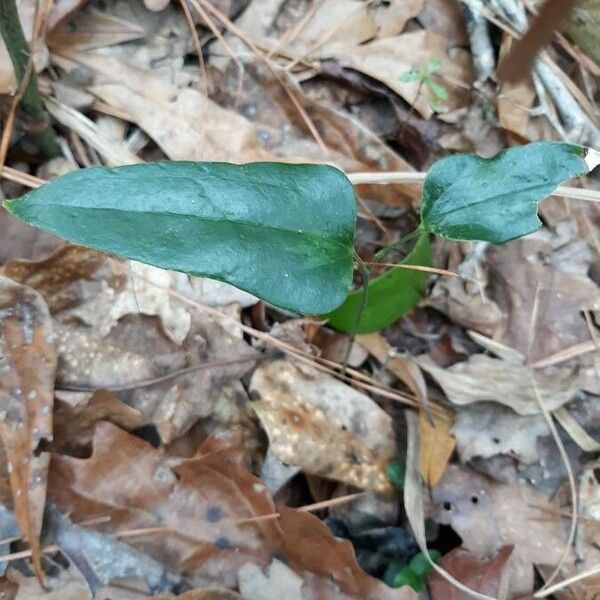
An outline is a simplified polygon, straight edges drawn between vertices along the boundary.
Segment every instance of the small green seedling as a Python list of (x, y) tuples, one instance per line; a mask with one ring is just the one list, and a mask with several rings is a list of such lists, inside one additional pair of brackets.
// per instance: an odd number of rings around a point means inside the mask
[[(412, 558), (407, 565), (401, 561), (392, 561), (387, 568), (384, 576), (384, 580), (387, 585), (394, 588), (401, 587), (408, 585), (417, 593), (424, 591), (426, 579), (434, 568), (424, 553), (420, 552)], [(442, 555), (436, 550), (429, 550), (429, 556), (433, 562), (437, 562)]]
[(428, 95), (428, 99), (431, 109), (435, 111), (439, 110), (439, 101), (444, 102), (448, 100), (448, 93), (444, 85), (438, 83), (433, 79), (433, 75), (441, 69), (441, 61), (438, 59), (430, 59), (424, 68), (410, 70), (400, 75), (399, 80), (406, 83), (418, 82), (419, 86), (417, 96), (420, 95), (422, 88), (426, 88)]

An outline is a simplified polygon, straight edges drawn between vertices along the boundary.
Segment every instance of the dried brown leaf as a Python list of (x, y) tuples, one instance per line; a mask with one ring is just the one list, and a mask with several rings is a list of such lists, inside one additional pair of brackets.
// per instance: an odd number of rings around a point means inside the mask
[(453, 416), (450, 412), (444, 415), (440, 413), (428, 414), (425, 410), (421, 410), (419, 419), (420, 435), (420, 471), (425, 482), (431, 486), (436, 485), (442, 477), (456, 446), (456, 439), (451, 431)]
[(0, 405), (0, 436), (5, 450), (15, 515), (22, 533), (31, 545), (33, 561), (37, 576), (41, 579), (40, 547), (39, 540), (46, 496), (46, 485), (49, 453), (39, 451), (40, 442), (52, 440), (52, 421), (53, 391), (57, 360), (54, 345), (52, 323), (48, 309), (42, 298), (35, 290), (0, 276)]
[[(457, 548), (442, 557), (439, 563), (447, 572), (470, 588), (477, 592), (502, 600), (506, 598), (508, 583), (505, 572), (505, 568), (513, 550), (513, 546), (503, 546), (496, 555), (489, 559), (481, 559), (463, 548)], [(436, 571), (428, 578), (428, 586), (432, 600), (471, 600), (472, 597), (459, 590), (444, 579)]]
[(385, 473), (385, 468), (396, 452), (391, 418), (370, 398), (341, 382), (310, 367), (296, 367), (290, 361), (280, 360), (258, 367), (252, 376), (251, 391), (260, 399), (252, 405), (267, 432), (273, 454), (283, 463), (299, 467), (307, 473), (323, 476), (353, 485), (362, 489), (370, 489), (382, 492), (389, 491), (391, 485)]
[(293, 509), (281, 508), (281, 519), (275, 519), (275, 507), (264, 486), (259, 480), (228, 459), (228, 451), (199, 452), (195, 458), (183, 460), (169, 459), (143, 441), (105, 422), (96, 427), (92, 457), (83, 460), (65, 456), (53, 455), (48, 497), (64, 511), (68, 511), (73, 520), (110, 516), (110, 522), (99, 526), (108, 531), (123, 531), (138, 528), (163, 528), (163, 534), (150, 529), (149, 534), (127, 537), (123, 539), (176, 571), (185, 570), (196, 585), (236, 584), (240, 569), (247, 563), (265, 568), (276, 553), (314, 590), (329, 590), (332, 594), (319, 596), (315, 591), (314, 598), (345, 598), (377, 600), (410, 600), (414, 594), (401, 590), (390, 590), (382, 582), (367, 575), (359, 567), (351, 544), (334, 537), (326, 526), (314, 516)]

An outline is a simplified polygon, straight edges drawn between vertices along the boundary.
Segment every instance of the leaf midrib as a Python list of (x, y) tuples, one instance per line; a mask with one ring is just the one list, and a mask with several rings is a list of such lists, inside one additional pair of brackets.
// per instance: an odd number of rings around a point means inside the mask
[[(123, 213), (134, 213), (152, 216), (169, 216), (175, 218), (191, 219), (195, 218), (207, 222), (221, 223), (225, 222), (248, 227), (262, 229), (279, 232), (290, 233), (328, 241), (351, 254), (350, 241), (350, 236), (348, 233), (349, 242), (348, 247), (337, 238), (343, 234), (337, 234), (337, 237), (321, 234), (283, 227), (278, 227), (254, 221), (247, 221), (239, 219), (234, 219), (226, 217), (219, 219), (166, 211), (158, 213), (155, 211), (126, 209), (103, 207), (84, 207), (77, 205), (67, 205), (60, 203), (52, 203), (52, 207), (60, 207), (64, 209), (77, 209), (83, 211), (114, 212), (118, 214)], [(16, 201), (15, 206), (17, 206), (19, 201)]]

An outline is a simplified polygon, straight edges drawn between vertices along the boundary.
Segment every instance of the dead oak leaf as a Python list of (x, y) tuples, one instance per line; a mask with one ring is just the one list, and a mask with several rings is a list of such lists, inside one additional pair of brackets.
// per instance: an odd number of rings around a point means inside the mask
[(290, 361), (281, 360), (262, 365), (254, 372), (250, 389), (261, 399), (252, 405), (267, 432), (273, 454), (283, 463), (300, 467), (305, 472), (330, 478), (362, 488), (384, 492), (390, 490), (390, 483), (385, 472), (385, 466), (394, 456), (395, 444), (391, 418), (369, 397), (330, 376), (309, 367), (296, 367)]
[(52, 323), (48, 309), (41, 296), (35, 290), (0, 276), (0, 435), (5, 451), (15, 514), (21, 532), (31, 545), (33, 562), (37, 575), (41, 578), (39, 535), (41, 528), (46, 495), (46, 483), (49, 457), (48, 453), (38, 451), (41, 440), (51, 441), (52, 437), (52, 415), (54, 382), (57, 360), (54, 345)]
[[(509, 561), (511, 590), (514, 595), (529, 594), (533, 589), (534, 565), (556, 566), (562, 558), (566, 541), (566, 532), (560, 519), (553, 517), (551, 504), (544, 495), (521, 480), (511, 484), (496, 483), (480, 475), (467, 467), (450, 466), (437, 486), (432, 489), (432, 516), (437, 522), (448, 525), (461, 537), (465, 549), (480, 557), (486, 557), (496, 554), (502, 546), (513, 545), (514, 549)], [(573, 556), (565, 560), (565, 566), (573, 565)]]
[[(496, 555), (489, 559), (481, 559), (463, 548), (456, 548), (441, 558), (438, 564), (452, 576), (472, 590), (476, 592), (502, 600), (506, 599), (508, 588), (507, 573), (505, 568), (513, 550), (513, 546), (503, 546)], [(434, 571), (428, 579), (428, 586), (432, 600), (470, 600), (471, 596), (467, 595)]]

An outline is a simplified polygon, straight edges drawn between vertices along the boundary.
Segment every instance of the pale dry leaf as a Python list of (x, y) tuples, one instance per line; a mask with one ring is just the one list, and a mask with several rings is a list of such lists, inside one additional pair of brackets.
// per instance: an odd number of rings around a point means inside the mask
[(448, 268), (459, 273), (462, 277), (442, 277), (434, 285), (430, 293), (423, 301), (423, 305), (433, 307), (447, 315), (453, 321), (469, 329), (474, 330), (491, 337), (501, 330), (506, 315), (489, 296), (488, 286), (490, 277), (485, 259), (487, 244), (482, 242), (460, 244), (464, 251), (464, 260), (461, 252), (459, 260), (452, 260)]
[(170, 159), (177, 160), (221, 160), (241, 162), (266, 159), (270, 156), (262, 149), (254, 126), (242, 116), (222, 108), (194, 88), (179, 88), (163, 75), (131, 66), (126, 63), (107, 57), (69, 50), (61, 51), (61, 55), (91, 69), (95, 76), (94, 84), (87, 89), (106, 103), (125, 114), (152, 138)]
[(349, 44), (359, 44), (374, 37), (378, 29), (373, 12), (367, 4), (353, 0), (324, 0), (314, 15), (302, 29), (292, 44), (285, 46), (286, 51), (291, 50), (293, 56), (332, 56), (339, 48)]
[(58, 48), (69, 48), (81, 50), (103, 47), (127, 42), (143, 38), (146, 32), (139, 24), (125, 20), (92, 7), (51, 32), (46, 40), (52, 52)]
[(107, 335), (121, 318), (130, 314), (140, 314), (159, 317), (165, 334), (179, 345), (188, 336), (191, 325), (191, 315), (188, 309), (169, 294), (174, 290), (197, 302), (214, 306), (235, 305), (248, 306), (256, 301), (254, 297), (227, 284), (208, 279), (190, 277), (182, 273), (168, 271), (133, 261), (124, 260), (80, 246), (67, 245), (42, 260), (13, 260), (0, 268), (0, 274), (4, 274), (14, 280), (29, 285), (42, 293), (53, 314), (61, 312), (61, 320), (78, 319), (96, 330), (100, 336)]
[(155, 318), (130, 316), (122, 318), (106, 337), (100, 336), (94, 330), (76, 323), (56, 323), (56, 331), (60, 360), (56, 386), (66, 390), (80, 390), (113, 389), (120, 399), (141, 412), (146, 420), (155, 424), (165, 444), (182, 435), (199, 419), (212, 414), (215, 401), (224, 385), (242, 376), (256, 360), (256, 354), (244, 340), (232, 336), (210, 317), (199, 315), (194, 318), (190, 332), (181, 345), (176, 345), (163, 334)]
[(451, 429), (457, 440), (457, 450), (461, 460), (466, 463), (476, 457), (487, 459), (501, 454), (509, 456), (524, 464), (530, 464), (538, 460), (537, 437), (551, 435), (543, 415), (519, 415), (511, 409), (496, 403), (483, 402), (471, 404), (467, 408), (457, 410), (455, 423)]
[(260, 567), (253, 563), (245, 563), (238, 572), (238, 583), (241, 594), (247, 600), (298, 600), (303, 600), (302, 588), (303, 579), (279, 560), (275, 559), (268, 565), (264, 573)]
[(311, 367), (297, 367), (287, 360), (272, 361), (257, 368), (251, 380), (251, 391), (260, 399), (252, 405), (267, 433), (273, 453), (282, 463), (300, 467), (303, 471), (348, 483), (357, 487), (385, 492), (390, 490), (391, 485), (385, 473), (385, 467), (395, 456), (395, 444), (391, 418), (368, 397), (345, 384)]
[(40, 547), (39, 537), (41, 529), (46, 495), (47, 474), (50, 455), (40, 449), (40, 443), (52, 440), (52, 420), (54, 381), (57, 363), (52, 322), (49, 311), (41, 295), (31, 288), (17, 283), (5, 277), (0, 277), (0, 436), (5, 452), (15, 515), (21, 532), (30, 545), (36, 574), (41, 578)]
[(60, 102), (54, 98), (48, 97), (45, 102), (48, 112), (60, 123), (73, 131), (95, 150), (96, 150), (107, 166), (117, 166), (127, 164), (134, 164), (144, 162), (132, 152), (124, 142), (120, 142), (106, 138), (94, 121), (72, 107)]
[[(466, 467), (450, 466), (439, 484), (432, 490), (433, 518), (440, 523), (450, 525), (462, 539), (463, 547), (477, 556), (484, 557), (493, 555), (506, 545), (514, 545), (514, 551), (509, 561), (511, 594), (530, 594), (533, 588), (534, 564), (556, 566), (563, 555), (566, 538), (566, 530), (561, 519), (552, 515), (552, 506), (545, 496), (521, 480), (511, 484), (495, 483)], [(572, 555), (565, 564), (572, 564)]]
[[(415, 358), (418, 365), (435, 379), (451, 402), (458, 407), (481, 401), (493, 401), (508, 407), (521, 415), (534, 415), (540, 413), (531, 367), (511, 363), (482, 354), (474, 354), (465, 361), (445, 369), (440, 367), (426, 354)], [(536, 377), (536, 388), (549, 410), (555, 410), (571, 400), (578, 391), (578, 372), (572, 368), (562, 372), (562, 377), (557, 377), (554, 372), (548, 375), (538, 370)]]
[(425, 118), (430, 118), (434, 112), (433, 106), (437, 102), (429, 97), (427, 86), (417, 81), (405, 82), (400, 79), (403, 74), (416, 69), (426, 69), (431, 60), (440, 60), (441, 68), (432, 75), (433, 80), (446, 88), (449, 100), (438, 103), (437, 111), (450, 111), (466, 105), (468, 90), (474, 80), (468, 57), (461, 53), (456, 53), (452, 56), (448, 55), (446, 40), (434, 33), (425, 30), (402, 34), (395, 37), (376, 40), (357, 47), (348, 46), (335, 52), (334, 56), (343, 66), (357, 70), (384, 83), (411, 105)]
[(375, 6), (374, 11), (375, 21), (378, 27), (377, 36), (379, 38), (391, 37), (402, 33), (407, 23), (421, 13), (424, 5), (424, 0), (393, 0), (388, 4), (381, 3)]

